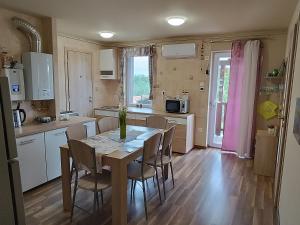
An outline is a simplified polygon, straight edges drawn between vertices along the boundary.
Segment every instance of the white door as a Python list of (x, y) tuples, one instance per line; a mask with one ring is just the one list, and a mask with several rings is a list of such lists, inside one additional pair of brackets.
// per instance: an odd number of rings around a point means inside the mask
[(287, 126), (288, 118), (290, 107), (290, 103), (294, 73), (295, 60), (298, 40), (299, 26), (299, 21), (294, 25), (293, 38), (291, 47), (287, 64), (287, 68), (282, 99), (280, 115), (279, 116), (280, 120), (279, 135), (279, 139), (277, 153), (276, 166), (274, 184), (274, 202), (275, 208), (279, 206), (280, 191), (282, 174), (284, 158), (285, 151), (285, 147), (287, 132)]
[(222, 144), (223, 136), (224, 122), (224, 118), (227, 104), (230, 73), (230, 63), (231, 55), (230, 51), (225, 51), (223, 52), (213, 52), (211, 61), (212, 65), (211, 70), (210, 93), (209, 116), (209, 126), (208, 141), (208, 145), (212, 147), (221, 148)]
[(80, 116), (91, 116), (93, 109), (93, 99), (92, 76), (92, 54), (75, 51), (71, 51), (70, 49), (67, 53), (68, 82), (67, 86), (69, 109), (76, 112), (79, 112)]
[(45, 141), (46, 155), (47, 171), (47, 175), (48, 181), (58, 177), (61, 176), (61, 166), (60, 153), (60, 149), (59, 147), (65, 144), (67, 144), (67, 139), (65, 133), (65, 132), (67, 128), (62, 128), (60, 129), (53, 130), (51, 131), (45, 132)]

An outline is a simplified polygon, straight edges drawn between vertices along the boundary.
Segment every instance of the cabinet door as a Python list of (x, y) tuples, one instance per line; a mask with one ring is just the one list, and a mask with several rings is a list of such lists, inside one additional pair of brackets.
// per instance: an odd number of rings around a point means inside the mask
[(20, 168), (22, 187), (23, 192), (24, 192), (46, 182), (47, 182), (46, 167), (45, 154), (45, 150), (44, 133), (37, 134), (19, 138), (16, 141), (17, 145), (18, 157)]
[(83, 124), (86, 126), (87, 130), (87, 137), (95, 136), (96, 134), (96, 126), (94, 121), (89, 122)]
[(67, 142), (66, 136), (65, 134), (66, 128), (63, 128), (54, 130), (46, 132), (45, 131), (45, 136), (46, 154), (47, 172), (47, 176), (48, 180), (51, 180), (60, 176), (61, 176), (61, 169), (60, 150), (59, 146), (66, 144)]
[(173, 152), (182, 153), (186, 153), (188, 151), (186, 147), (186, 131), (187, 127), (184, 125), (172, 123), (169, 123), (169, 127), (174, 125), (176, 126), (174, 135), (173, 140), (172, 149), (173, 147)]

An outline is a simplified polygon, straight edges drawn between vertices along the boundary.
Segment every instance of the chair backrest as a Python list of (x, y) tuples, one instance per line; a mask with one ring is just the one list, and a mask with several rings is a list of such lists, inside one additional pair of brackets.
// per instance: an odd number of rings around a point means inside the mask
[(172, 155), (172, 144), (175, 131), (176, 125), (171, 126), (166, 132), (165, 130), (163, 139), (162, 148), (162, 154), (160, 155), (164, 156), (163, 155), (171, 157)]
[(149, 160), (154, 159), (156, 163), (157, 152), (158, 153), (162, 135), (161, 133), (157, 133), (148, 139), (144, 142), (143, 153), (142, 162), (143, 164), (147, 162)]
[(78, 140), (74, 140), (70, 139), (69, 141), (68, 139), (68, 144), (71, 151), (72, 157), (74, 162), (75, 168), (77, 172), (80, 170), (85, 170), (90, 172), (95, 175), (97, 171), (96, 167), (96, 163), (95, 148), (91, 147), (88, 145)]
[(105, 117), (98, 120), (98, 127), (99, 133), (102, 133), (108, 131), (117, 129), (119, 126), (119, 122), (118, 118), (112, 117)]
[(165, 129), (167, 127), (168, 121), (167, 119), (161, 116), (153, 115), (154, 116), (150, 116), (146, 118), (146, 126), (148, 127), (160, 129)]
[(65, 133), (66, 133), (67, 140), (79, 140), (86, 139), (87, 137), (87, 130), (86, 126), (80, 123), (78, 124), (73, 125), (69, 127), (68, 127)]

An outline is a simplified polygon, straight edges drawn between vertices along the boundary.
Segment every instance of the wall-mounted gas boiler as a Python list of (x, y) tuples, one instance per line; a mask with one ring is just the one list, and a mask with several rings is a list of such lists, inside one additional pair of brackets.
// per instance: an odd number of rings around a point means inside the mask
[(26, 91), (26, 100), (45, 100), (54, 99), (53, 82), (53, 70), (52, 55), (43, 53), (35, 52), (27, 52), (22, 55), (22, 62), (24, 66), (24, 76)]

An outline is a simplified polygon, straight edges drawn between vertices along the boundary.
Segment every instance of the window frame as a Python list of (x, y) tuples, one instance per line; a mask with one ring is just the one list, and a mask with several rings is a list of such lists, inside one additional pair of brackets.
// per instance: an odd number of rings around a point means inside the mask
[[(128, 57), (127, 60), (127, 68), (126, 85), (126, 102), (127, 106), (131, 107), (135, 107), (138, 105), (133, 103), (131, 101), (133, 97), (133, 86), (134, 68), (134, 58), (137, 57), (148, 57), (148, 63), (150, 59), (150, 57), (148, 56), (134, 56), (132, 57)], [(152, 104), (152, 100), (148, 100), (151, 102), (150, 104), (143, 104), (141, 105), (145, 108), (152, 108)], [(149, 72), (150, 74), (150, 68), (148, 68)]]

